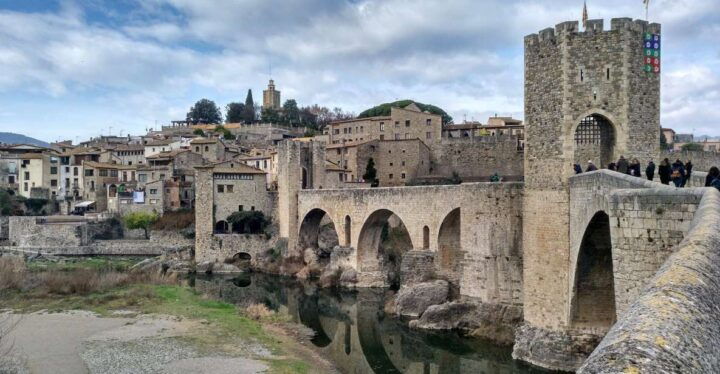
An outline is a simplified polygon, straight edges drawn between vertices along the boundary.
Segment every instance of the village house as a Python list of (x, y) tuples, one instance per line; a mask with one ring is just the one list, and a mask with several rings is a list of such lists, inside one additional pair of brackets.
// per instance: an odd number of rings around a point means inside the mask
[(442, 116), (421, 111), (415, 103), (411, 104), (403, 108), (392, 107), (390, 115), (339, 121), (331, 123), (329, 132), (330, 144), (341, 144), (345, 142), (359, 142), (377, 139), (382, 140), (400, 140), (419, 139), (427, 143), (438, 141), (441, 137), (442, 131)]
[(213, 202), (215, 209), (215, 217), (214, 226), (217, 233), (224, 233), (231, 230), (227, 220), (232, 213), (240, 211), (260, 211), (268, 216), (272, 215), (273, 204), (271, 195), (267, 188), (265, 172), (242, 163), (228, 162), (212, 167), (213, 183)]
[(146, 163), (145, 152), (145, 146), (141, 144), (122, 144), (114, 148), (111, 152), (112, 157), (112, 161), (116, 162), (120, 164), (129, 165), (142, 165)]
[(172, 139), (162, 139), (160, 140), (156, 140), (148, 141), (144, 146), (144, 156), (146, 159), (151, 156), (163, 152), (170, 151), (181, 148), (181, 141)]

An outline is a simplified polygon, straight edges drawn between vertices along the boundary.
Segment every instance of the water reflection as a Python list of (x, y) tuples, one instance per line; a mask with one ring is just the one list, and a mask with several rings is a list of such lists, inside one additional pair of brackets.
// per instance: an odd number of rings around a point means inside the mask
[(320, 289), (311, 284), (306, 284), (280, 277), (248, 273), (235, 278), (207, 277), (197, 277), (193, 283), (198, 290), (228, 302), (239, 304), (262, 303), (271, 309), (289, 314), (295, 322), (302, 323), (317, 333), (311, 341), (322, 352), (344, 373), (421, 373), (425, 374), (458, 373), (530, 373), (535, 371), (511, 359), (509, 347), (500, 347), (484, 342), (461, 338), (454, 334), (433, 334), (410, 330), (403, 323), (383, 313), (384, 297), (383, 290), (362, 290), (355, 292), (343, 292)]

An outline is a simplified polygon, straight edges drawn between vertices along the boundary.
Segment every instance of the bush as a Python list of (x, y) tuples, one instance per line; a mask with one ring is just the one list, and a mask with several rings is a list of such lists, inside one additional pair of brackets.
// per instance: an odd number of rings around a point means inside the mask
[(176, 211), (167, 212), (151, 225), (153, 230), (181, 230), (194, 227), (195, 221), (195, 214), (194, 210), (185, 209)]
[(681, 148), (682, 151), (703, 151), (704, 149), (702, 145), (698, 143), (688, 143), (682, 145)]
[(227, 222), (231, 225), (233, 232), (244, 234), (258, 234), (263, 233), (270, 222), (261, 211), (240, 211), (232, 214), (227, 218)]
[(125, 224), (129, 229), (144, 229), (146, 239), (149, 239), (149, 228), (154, 222), (158, 220), (158, 216), (156, 213), (140, 212), (133, 212), (128, 214), (123, 217)]
[(7, 289), (20, 289), (23, 285), (25, 279), (26, 271), (27, 270), (23, 258), (17, 257), (4, 256), (0, 258), (0, 290)]

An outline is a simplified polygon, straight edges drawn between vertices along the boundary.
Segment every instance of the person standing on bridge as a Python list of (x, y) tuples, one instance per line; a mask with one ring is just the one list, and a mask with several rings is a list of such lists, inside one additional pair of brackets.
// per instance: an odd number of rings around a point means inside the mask
[(705, 183), (705, 187), (709, 187), (712, 186), (712, 182), (716, 179), (720, 178), (720, 169), (717, 169), (719, 168), (714, 166), (710, 168), (706, 177)]
[(598, 170), (596, 166), (594, 164), (592, 160), (590, 160), (589, 159), (587, 168), (586, 170), (587, 172), (594, 171)]
[(617, 167), (617, 171), (624, 174), (628, 174), (629, 172), (629, 168), (627, 160), (621, 155), (616, 165)]
[(656, 166), (651, 158), (645, 171), (647, 179), (652, 182), (654, 177)]
[(670, 181), (671, 177), (671, 171), (670, 164), (668, 158), (665, 158), (661, 163), (658, 170), (659, 175), (661, 183), (664, 184), (668, 185)]
[(582, 169), (580, 165), (576, 163), (573, 164), (573, 169), (576, 175), (582, 173)]
[(678, 158), (672, 165), (672, 171), (671, 178), (676, 187), (682, 187), (683, 182), (686, 175), (684, 165)]
[(634, 158), (631, 163), (629, 167), (629, 174), (636, 177), (641, 177), (641, 166), (639, 160), (636, 158)]
[(693, 166), (691, 160), (688, 160), (686, 164), (685, 165), (685, 176), (682, 183), (682, 187), (684, 187), (689, 180), (690, 180)]

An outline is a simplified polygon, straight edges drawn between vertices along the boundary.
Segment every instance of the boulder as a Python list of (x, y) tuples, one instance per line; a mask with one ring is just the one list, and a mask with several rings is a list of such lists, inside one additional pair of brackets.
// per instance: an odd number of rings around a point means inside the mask
[(477, 302), (450, 302), (428, 307), (419, 319), (409, 323), (411, 328), (435, 330), (455, 330), (464, 334), (491, 340), (501, 344), (513, 344), (515, 337), (515, 331), (522, 322), (523, 316), (521, 307), (497, 304), (489, 304)]
[(397, 314), (404, 317), (419, 318), (427, 308), (433, 305), (442, 304), (448, 300), (449, 288), (448, 282), (443, 280), (435, 280), (435, 281), (420, 283), (414, 285), (401, 288), (397, 294), (396, 307)]
[(229, 274), (242, 273), (243, 271), (235, 265), (223, 263), (214, 263), (213, 267), (212, 268), (212, 273), (215, 274)]
[(212, 273), (213, 267), (214, 262), (210, 261), (204, 261), (202, 262), (201, 262), (196, 265), (196, 269), (197, 273), (202, 274), (202, 273), (207, 274), (208, 274)]
[(350, 268), (343, 270), (343, 271), (340, 276), (339, 281), (341, 285), (346, 285), (353, 284), (357, 283), (357, 272), (354, 268)]
[(306, 248), (303, 252), (303, 260), (306, 265), (311, 266), (317, 264), (318, 260), (318, 256), (313, 248)]

